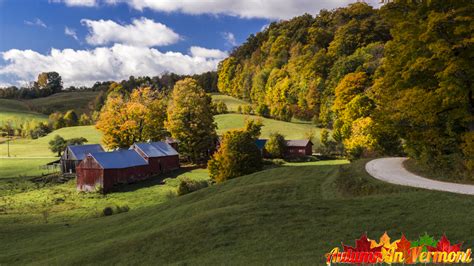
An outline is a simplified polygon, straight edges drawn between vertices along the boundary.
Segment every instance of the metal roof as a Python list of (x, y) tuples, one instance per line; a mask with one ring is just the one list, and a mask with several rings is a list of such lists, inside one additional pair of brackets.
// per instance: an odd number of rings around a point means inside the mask
[(257, 139), (255, 142), (255, 143), (258, 148), (258, 149), (262, 150), (264, 148), (267, 141), (267, 139)]
[(118, 169), (127, 168), (131, 167), (138, 166), (148, 165), (147, 161), (142, 157), (134, 150), (118, 150), (120, 151), (106, 152), (99, 152), (89, 154), (105, 169)]
[(312, 144), (310, 140), (287, 140), (286, 143), (288, 147), (305, 147), (310, 143)]
[(144, 152), (146, 156), (151, 157), (156, 157), (173, 156), (178, 155), (177, 151), (170, 145), (168, 143), (162, 142), (151, 142), (149, 143), (135, 143), (134, 145)]
[(87, 154), (91, 153), (100, 152), (104, 152), (104, 149), (98, 144), (88, 144), (86, 145), (68, 145), (67, 147), (70, 151), (73, 156), (78, 160), (83, 160)]

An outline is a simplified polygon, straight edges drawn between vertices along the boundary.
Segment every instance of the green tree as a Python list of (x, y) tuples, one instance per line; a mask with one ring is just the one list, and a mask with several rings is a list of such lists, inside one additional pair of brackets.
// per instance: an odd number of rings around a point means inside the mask
[(265, 145), (265, 149), (269, 154), (272, 158), (283, 158), (285, 154), (286, 148), (286, 141), (283, 135), (282, 135), (278, 133), (272, 133), (269, 138)]
[(54, 129), (59, 129), (65, 127), (66, 125), (65, 119), (63, 114), (59, 112), (55, 112), (51, 114), (50, 113), (48, 121), (49, 119), (49, 122), (50, 126)]
[(208, 168), (211, 179), (218, 183), (234, 178), (261, 170), (263, 165), (260, 151), (256, 145), (255, 142), (260, 134), (262, 124), (253, 120), (249, 120), (243, 129), (227, 131), (223, 134), (218, 151), (213, 155), (211, 160), (208, 163)]
[(197, 162), (208, 157), (214, 148), (217, 137), (216, 132), (216, 126), (213, 115), (211, 103), (211, 97), (198, 85), (196, 81), (190, 78), (187, 78), (176, 83), (173, 90), (170, 103), (167, 110), (167, 120), (165, 124), (172, 137), (179, 140), (179, 149), (181, 154), (187, 157), (193, 162)]
[(58, 157), (62, 155), (61, 154), (65, 149), (67, 145), (67, 143), (65, 139), (58, 135), (57, 135), (50, 141), (49, 142), (49, 147), (52, 152), (57, 154)]
[(85, 113), (81, 114), (81, 115), (79, 119), (79, 125), (88, 125), (92, 124), (92, 121), (90, 117)]
[(56, 72), (43, 72), (38, 75), (37, 83), (40, 88), (44, 92), (42, 96), (48, 96), (55, 93), (61, 92), (63, 88), (63, 85), (61, 76)]
[(66, 112), (63, 118), (65, 123), (65, 126), (68, 127), (77, 126), (79, 123), (79, 119), (75, 111), (74, 110), (70, 110)]

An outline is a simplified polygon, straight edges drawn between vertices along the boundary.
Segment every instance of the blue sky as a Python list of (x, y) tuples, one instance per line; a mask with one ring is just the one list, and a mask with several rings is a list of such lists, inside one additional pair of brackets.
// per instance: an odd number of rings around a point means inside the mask
[(40, 71), (57, 71), (62, 75), (65, 85), (89, 85), (98, 80), (118, 80), (133, 75), (158, 75), (165, 71), (176, 72), (180, 74), (191, 74), (215, 69), (218, 63), (232, 47), (245, 41), (248, 35), (258, 32), (271, 21), (290, 18), (307, 12), (314, 15), (322, 8), (330, 9), (353, 2), (349, 0), (296, 0), (292, 1), (274, 0), (131, 0), (0, 0), (0, 86), (11, 85), (22, 85), (34, 79)]

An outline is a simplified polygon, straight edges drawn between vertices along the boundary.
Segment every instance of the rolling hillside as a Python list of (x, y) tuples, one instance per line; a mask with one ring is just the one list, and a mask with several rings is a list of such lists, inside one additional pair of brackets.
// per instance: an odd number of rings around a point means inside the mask
[[(239, 178), (152, 206), (111, 216), (91, 219), (87, 221), (40, 224), (5, 224), (0, 227), (0, 264), (87, 264), (99, 261), (103, 264), (222, 264), (292, 264), (321, 265), (324, 260), (323, 255), (342, 241), (346, 244), (351, 244), (364, 233), (378, 237), (386, 230), (390, 236), (398, 238), (403, 233), (409, 238), (416, 238), (426, 232), (438, 238), (444, 233), (454, 242), (464, 241), (463, 247), (472, 247), (474, 243), (474, 213), (471, 207), (474, 201), (472, 197), (398, 187), (378, 182), (368, 177), (363, 169), (364, 161), (347, 166), (327, 165), (323, 163), (301, 164), (267, 170)], [(341, 176), (352, 181), (352, 188), (361, 191), (368, 187), (378, 186), (377, 190), (366, 195), (350, 196), (339, 190), (336, 182)], [(435, 207), (437, 216), (432, 216)]]
[(31, 111), (25, 103), (21, 101), (8, 99), (0, 99), (0, 123), (10, 121), (16, 124), (24, 122), (29, 120), (33, 120), (46, 121), (48, 116)]
[(63, 92), (52, 95), (48, 97), (34, 99), (25, 101), (25, 103), (30, 109), (35, 110), (42, 113), (63, 112), (73, 109), (79, 114), (88, 111), (88, 104), (97, 96), (98, 92), (92, 91), (77, 91), (73, 92)]
[(234, 114), (223, 114), (215, 116), (215, 120), (218, 126), (218, 134), (221, 134), (226, 131), (230, 129), (240, 128), (244, 125), (245, 119), (259, 119), (262, 121), (263, 125), (261, 137), (267, 139), (272, 132), (278, 132), (284, 135), (286, 139), (302, 139), (306, 138), (307, 134), (311, 132), (313, 133), (315, 140), (315, 145), (319, 145), (320, 131), (321, 129), (316, 127), (308, 122), (287, 122), (250, 115)]

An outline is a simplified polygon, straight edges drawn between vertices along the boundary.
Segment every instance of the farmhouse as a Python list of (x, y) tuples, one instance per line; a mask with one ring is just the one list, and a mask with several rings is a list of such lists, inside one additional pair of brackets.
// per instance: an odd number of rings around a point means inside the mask
[(179, 157), (178, 153), (170, 144), (163, 142), (152, 142), (148, 143), (136, 143), (132, 145), (130, 149), (134, 150), (139, 154), (148, 162), (151, 174), (156, 174), (169, 172), (178, 168), (179, 168)]
[(312, 149), (313, 143), (309, 140), (287, 140), (286, 144), (287, 144), (285, 155), (289, 157), (307, 156), (312, 155)]
[(132, 149), (133, 150), (122, 150), (111, 152), (95, 152), (88, 154), (85, 158), (77, 167), (77, 189), (83, 191), (93, 191), (99, 188), (102, 188), (103, 192), (109, 192), (115, 184), (131, 183), (132, 182), (145, 179), (150, 176), (150, 170), (148, 162), (142, 156)]
[[(313, 143), (309, 140), (287, 140), (286, 143), (285, 157), (296, 157), (307, 156), (312, 155), (312, 149)], [(258, 147), (261, 152), (263, 157), (268, 157), (268, 153), (265, 149), (265, 145), (267, 141), (267, 139), (257, 139), (255, 142), (256, 146)]]
[(61, 171), (64, 174), (68, 173), (71, 174), (76, 172), (76, 168), (79, 164), (86, 156), (87, 154), (91, 153), (100, 152), (104, 152), (104, 149), (98, 144), (91, 144), (87, 145), (71, 145), (67, 146), (60, 159)]

